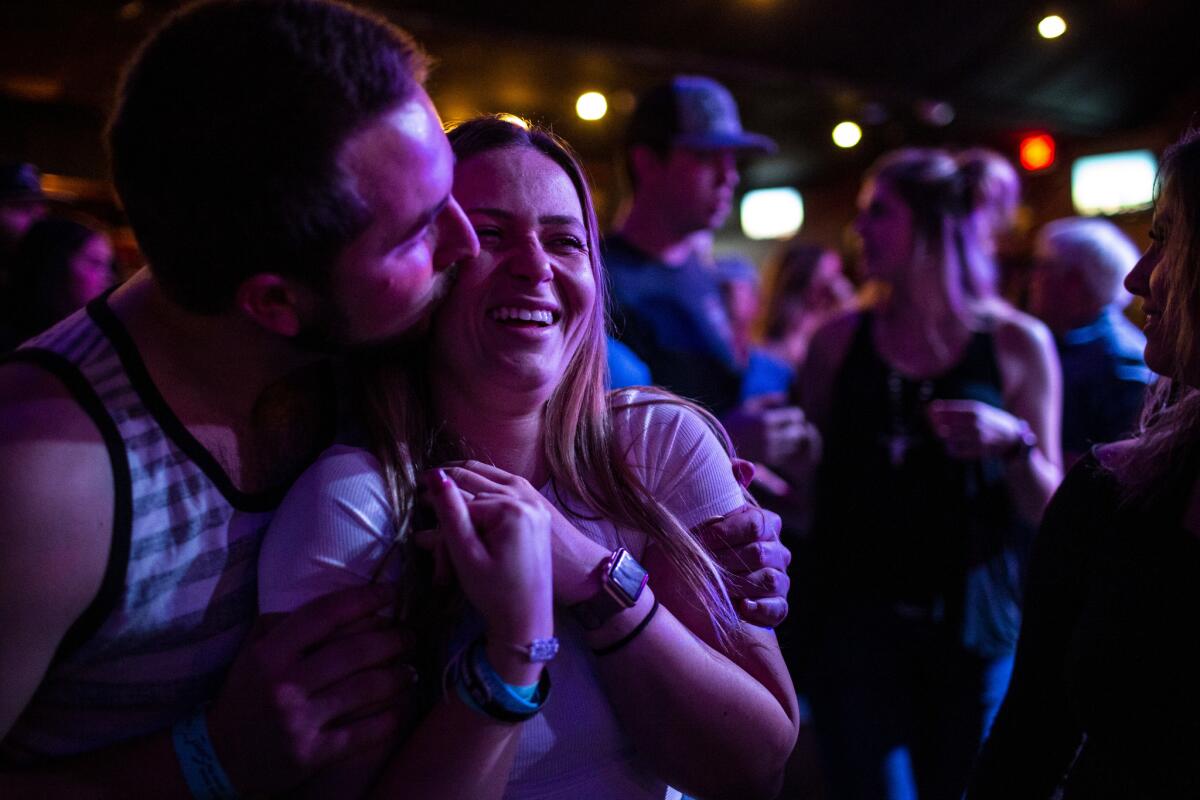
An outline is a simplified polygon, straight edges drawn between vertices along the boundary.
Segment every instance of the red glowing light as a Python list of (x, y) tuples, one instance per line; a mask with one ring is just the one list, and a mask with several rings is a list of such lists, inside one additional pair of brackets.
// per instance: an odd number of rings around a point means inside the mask
[(1020, 143), (1019, 150), (1019, 160), (1025, 170), (1034, 171), (1045, 169), (1054, 163), (1056, 146), (1053, 138), (1047, 134), (1035, 134), (1023, 138)]

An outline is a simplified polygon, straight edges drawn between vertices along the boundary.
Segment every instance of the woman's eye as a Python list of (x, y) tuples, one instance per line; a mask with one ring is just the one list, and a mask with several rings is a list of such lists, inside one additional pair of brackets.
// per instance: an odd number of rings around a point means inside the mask
[(501, 234), (499, 228), (492, 226), (475, 226), (475, 233), (480, 240), (488, 239), (489, 240), (494, 240), (499, 239)]
[(586, 252), (587, 248), (583, 241), (576, 236), (563, 236), (555, 237), (550, 241), (550, 245), (559, 249), (570, 250), (581, 252)]

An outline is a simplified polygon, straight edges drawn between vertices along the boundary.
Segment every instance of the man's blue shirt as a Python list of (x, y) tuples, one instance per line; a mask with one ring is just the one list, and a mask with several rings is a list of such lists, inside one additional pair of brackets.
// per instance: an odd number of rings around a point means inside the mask
[(1114, 307), (1110, 306), (1093, 322), (1055, 337), (1064, 375), (1062, 445), (1066, 453), (1083, 454), (1094, 444), (1122, 439), (1132, 432), (1143, 400), (1146, 386), (1154, 377), (1144, 362), (1145, 335)]
[(716, 413), (721, 413), (735, 405), (739, 397), (742, 371), (735, 362), (729, 318), (722, 300), (718, 275), (696, 258), (678, 266), (669, 266), (638, 250), (619, 236), (605, 238), (604, 257), (612, 291), (616, 337), (625, 344), (649, 367), (654, 383), (705, 404)]

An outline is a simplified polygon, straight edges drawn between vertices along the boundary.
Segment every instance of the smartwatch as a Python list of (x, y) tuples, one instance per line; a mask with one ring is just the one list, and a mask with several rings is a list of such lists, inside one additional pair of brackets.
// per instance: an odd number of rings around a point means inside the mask
[(648, 580), (648, 573), (625, 548), (619, 548), (598, 566), (600, 589), (590, 598), (570, 606), (569, 611), (585, 630), (596, 630), (618, 613), (636, 604)]

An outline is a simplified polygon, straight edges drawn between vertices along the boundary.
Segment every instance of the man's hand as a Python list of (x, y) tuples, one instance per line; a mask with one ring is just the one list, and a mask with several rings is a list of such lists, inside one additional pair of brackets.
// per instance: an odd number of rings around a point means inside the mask
[(791, 559), (791, 553), (780, 541), (781, 520), (778, 515), (755, 506), (747, 505), (736, 511), (704, 524), (696, 532), (718, 562), (736, 577), (730, 591), (740, 616), (747, 622), (764, 627), (778, 626), (788, 614), (787, 595), (790, 584), (786, 571)]
[(324, 765), (384, 742), (395, 735), (409, 711), (403, 701), (412, 685), (412, 672), (398, 663), (408, 644), (406, 634), (378, 612), (395, 601), (394, 588), (369, 584), (337, 592), (315, 599), (268, 628), (260, 622), (231, 668), (225, 684), (208, 715), (208, 725), (218, 757), (240, 794), (277, 794), (299, 783)]

